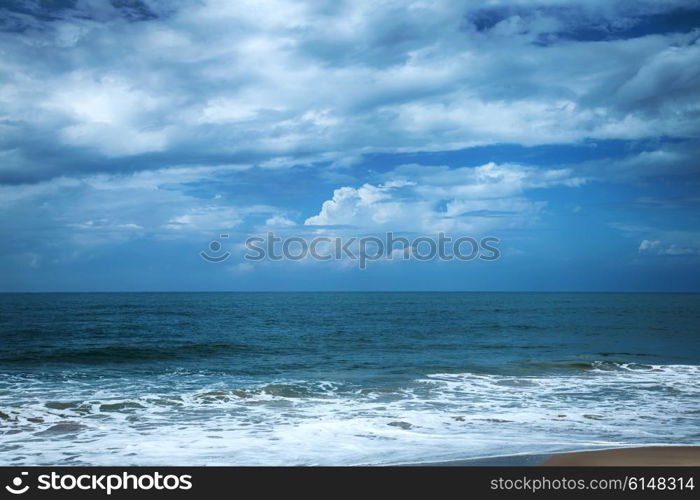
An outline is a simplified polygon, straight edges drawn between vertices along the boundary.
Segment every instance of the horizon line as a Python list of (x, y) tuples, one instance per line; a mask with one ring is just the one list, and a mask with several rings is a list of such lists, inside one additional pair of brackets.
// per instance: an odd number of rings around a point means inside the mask
[(696, 291), (680, 290), (583, 290), (105, 290), (98, 291), (82, 290), (77, 291), (64, 290), (60, 291), (0, 291), (0, 295), (19, 294), (121, 294), (125, 293), (162, 294), (170, 293), (174, 294), (191, 293), (317, 293), (538, 293), (545, 294), (560, 293), (583, 294), (700, 294), (700, 290)]

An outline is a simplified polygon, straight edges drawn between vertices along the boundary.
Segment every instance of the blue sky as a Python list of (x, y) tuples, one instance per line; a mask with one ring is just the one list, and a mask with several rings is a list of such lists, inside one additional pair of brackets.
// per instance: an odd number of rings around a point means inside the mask
[[(147, 1), (0, 1), (0, 291), (275, 290), (455, 290), (700, 291), (700, 6), (693, 0), (373, 1)], [(502, 255), (497, 262), (426, 262), (379, 260), (363, 271), (345, 261), (247, 262), (242, 257), (245, 238), (270, 231), (288, 235), (376, 235), (388, 231), (415, 236), (443, 231), (456, 236), (498, 236)], [(233, 256), (218, 265), (206, 262), (197, 255), (222, 233), (231, 235), (223, 244)]]

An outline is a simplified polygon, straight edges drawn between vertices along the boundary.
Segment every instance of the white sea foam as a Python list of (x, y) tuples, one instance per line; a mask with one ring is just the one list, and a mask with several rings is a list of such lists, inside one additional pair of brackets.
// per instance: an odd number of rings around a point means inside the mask
[(3, 435), (0, 448), (3, 464), (177, 465), (182, 464), (261, 465), (324, 464), (381, 464), (432, 461), (516, 454), (545, 453), (588, 448), (649, 444), (700, 444), (700, 367), (688, 365), (647, 366), (599, 364), (577, 373), (523, 377), (466, 373), (459, 374), (437, 373), (401, 386), (369, 388), (328, 382), (284, 381), (257, 385), (244, 381), (236, 385), (191, 375), (154, 377), (147, 382), (106, 379), (96, 391), (94, 381), (67, 377), (65, 381), (48, 383), (40, 377), (13, 377), (0, 384), (0, 408), (8, 417), (0, 422)]

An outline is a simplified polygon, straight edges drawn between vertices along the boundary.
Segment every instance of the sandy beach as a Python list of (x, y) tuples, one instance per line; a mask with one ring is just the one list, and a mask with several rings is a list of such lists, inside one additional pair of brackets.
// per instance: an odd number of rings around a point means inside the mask
[(645, 447), (599, 450), (559, 454), (551, 456), (544, 462), (544, 466), (700, 466), (700, 446), (668, 446), (666, 447)]
[(433, 462), (405, 465), (420, 466), (458, 467), (467, 466), (601, 466), (619, 466), (623, 467), (636, 466), (700, 466), (700, 446), (659, 446), (657, 447), (635, 447), (573, 452), (557, 454), (534, 454), (510, 455), (457, 460), (441, 462)]

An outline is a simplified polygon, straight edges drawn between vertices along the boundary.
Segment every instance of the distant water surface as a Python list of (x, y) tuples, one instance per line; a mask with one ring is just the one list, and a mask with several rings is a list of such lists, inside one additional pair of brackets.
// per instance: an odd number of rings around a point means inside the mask
[(700, 444), (700, 294), (391, 293), (102, 293), (98, 294), (1, 294), (0, 301), (0, 458), (1, 464), (195, 465), (389, 464), (539, 453), (637, 444)]

